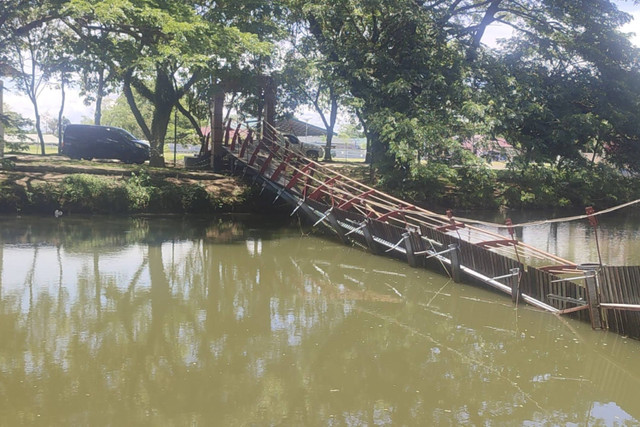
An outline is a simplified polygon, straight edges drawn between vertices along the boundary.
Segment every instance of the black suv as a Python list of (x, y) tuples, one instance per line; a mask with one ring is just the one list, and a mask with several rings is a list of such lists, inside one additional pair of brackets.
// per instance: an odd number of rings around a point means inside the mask
[(135, 163), (140, 164), (149, 159), (150, 148), (147, 142), (139, 140), (130, 133), (123, 129), (114, 127), (105, 126), (70, 124), (65, 128), (61, 153), (75, 159), (85, 159), (90, 160), (94, 158), (105, 159), (117, 159), (127, 163)]

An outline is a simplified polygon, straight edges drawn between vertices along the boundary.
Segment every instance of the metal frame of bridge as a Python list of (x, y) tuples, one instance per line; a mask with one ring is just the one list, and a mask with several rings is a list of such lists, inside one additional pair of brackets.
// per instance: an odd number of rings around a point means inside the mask
[(360, 245), (375, 254), (383, 254), (405, 260), (413, 267), (444, 268), (457, 283), (467, 279), (482, 283), (512, 296), (514, 303), (521, 299), (534, 306), (555, 314), (570, 314), (591, 322), (593, 329), (610, 329), (640, 339), (640, 285), (640, 266), (637, 272), (639, 281), (618, 280), (626, 274), (615, 270), (626, 267), (604, 267), (598, 264), (582, 266), (518, 241), (514, 236), (512, 227), (507, 227), (508, 237), (456, 219), (449, 210), (444, 216), (411, 204), (368, 186), (330, 168), (302, 156), (272, 126), (264, 125), (262, 138), (244, 125), (231, 126), (229, 122), (224, 133), (223, 149), (230, 157), (233, 171), (241, 170), (275, 194), (275, 199), (283, 199), (291, 205), (294, 213), (301, 212), (316, 226), (324, 225), (345, 243)]

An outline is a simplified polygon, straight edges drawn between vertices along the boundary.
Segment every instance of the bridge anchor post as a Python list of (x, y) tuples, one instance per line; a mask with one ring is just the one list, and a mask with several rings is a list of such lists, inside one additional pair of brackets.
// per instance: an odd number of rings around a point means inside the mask
[(462, 276), (459, 246), (458, 244), (450, 244), (448, 247), (450, 251), (451, 269), (451, 275), (454, 282), (458, 283), (462, 283)]
[(371, 253), (375, 254), (379, 253), (378, 247), (373, 237), (371, 230), (371, 224), (369, 219), (366, 219), (364, 225), (362, 229), (364, 238), (367, 245)]
[(334, 230), (339, 237), (343, 244), (349, 244), (349, 240), (346, 236), (336, 217), (333, 213), (334, 212), (329, 212), (327, 215), (327, 219)]
[(578, 268), (585, 271), (585, 285), (587, 300), (589, 307), (589, 313), (592, 326), (593, 329), (604, 329), (604, 324), (600, 307), (600, 302), (597, 278), (595, 269), (599, 268), (599, 265), (592, 265), (586, 266), (578, 266)]
[(517, 268), (510, 269), (511, 276), (509, 279), (511, 290), (512, 303), (517, 304), (520, 297), (519, 281), (519, 273), (521, 269)]
[(417, 267), (417, 261), (413, 245), (411, 238), (412, 233), (409, 231), (405, 232), (407, 233), (403, 233), (406, 255), (408, 263), (411, 267)]

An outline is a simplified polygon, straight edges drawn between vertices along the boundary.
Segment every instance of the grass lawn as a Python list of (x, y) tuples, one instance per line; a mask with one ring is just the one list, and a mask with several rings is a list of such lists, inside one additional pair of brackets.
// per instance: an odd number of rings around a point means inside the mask
[[(28, 144), (28, 149), (25, 151), (11, 151), (5, 150), (5, 154), (32, 154), (37, 155), (41, 154), (41, 149), (39, 144)], [(58, 155), (58, 149), (57, 145), (45, 144), (45, 155)], [(164, 153), (165, 161), (167, 165), (173, 165), (174, 157), (173, 151), (169, 150), (165, 150)], [(178, 152), (176, 155), (176, 164), (184, 164), (184, 157), (193, 155), (189, 153), (182, 153)]]

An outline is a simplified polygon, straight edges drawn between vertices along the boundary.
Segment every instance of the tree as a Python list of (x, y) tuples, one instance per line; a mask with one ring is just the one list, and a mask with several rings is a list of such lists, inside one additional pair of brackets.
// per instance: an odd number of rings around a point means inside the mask
[(17, 70), (13, 67), (12, 63), (6, 55), (10, 51), (10, 47), (14, 44), (16, 39), (22, 38), (46, 23), (59, 18), (64, 6), (68, 0), (3, 0), (0, 4), (0, 76), (14, 74)]
[(294, 108), (300, 105), (308, 105), (319, 115), (327, 132), (324, 159), (326, 161), (331, 161), (331, 144), (338, 115), (340, 99), (345, 97), (345, 90), (344, 85), (332, 70), (332, 64), (319, 52), (315, 39), (303, 29), (299, 33), (295, 31), (291, 39), (291, 47), (284, 57), (284, 68), (282, 72), (283, 88), (286, 94), (288, 104)]
[[(210, 9), (199, 7), (199, 2), (177, 2), (133, 0), (119, 1), (73, 0), (72, 7), (74, 18), (70, 25), (87, 41), (87, 50), (97, 49), (98, 41), (94, 33), (96, 29), (109, 35), (110, 42), (101, 57), (123, 82), (123, 90), (138, 124), (151, 145), (151, 166), (164, 166), (163, 150), (166, 133), (173, 108), (194, 85), (226, 62), (239, 60), (245, 51), (255, 51), (269, 47), (224, 20), (208, 22), (203, 15)], [(134, 89), (152, 104), (153, 110), (150, 120), (143, 116), (133, 94)]]
[(568, 2), (548, 11), (555, 21), (565, 18), (565, 25), (552, 33), (545, 44), (541, 33), (546, 27), (533, 27), (509, 43), (500, 56), (487, 59), (483, 80), (488, 104), (498, 119), (496, 129), (523, 150), (525, 164), (535, 161), (563, 165), (568, 161), (579, 164), (586, 163), (580, 152), (607, 154), (614, 162), (631, 167), (628, 157), (624, 160), (616, 154), (638, 145), (640, 141), (640, 109), (640, 53), (616, 28), (629, 18), (607, 2), (586, 1), (577, 6)]
[[(372, 141), (371, 150), (374, 162), (385, 170), (409, 170), (409, 165), (418, 159), (414, 152), (422, 143), (429, 127), (444, 128), (455, 121), (454, 107), (459, 103), (464, 87), (464, 56), (458, 42), (450, 39), (443, 25), (415, 1), (369, 1), (341, 0), (333, 3), (320, 1), (297, 3), (298, 8), (307, 20), (309, 30), (338, 78), (345, 81), (352, 95), (360, 100), (360, 116)], [(400, 168), (396, 166), (396, 161), (402, 164)]]
[(34, 28), (21, 38), (15, 38), (12, 40), (10, 60), (16, 70), (15, 80), (19, 89), (28, 97), (34, 107), (35, 126), (41, 148), (41, 154), (45, 156), (45, 148), (38, 102), (38, 98), (42, 90), (47, 84), (49, 77), (49, 72), (46, 68), (49, 53), (55, 38), (55, 29), (48, 24), (38, 28)]
[(93, 125), (102, 125), (102, 109), (104, 97), (115, 91), (120, 82), (116, 81), (116, 74), (114, 70), (110, 68), (110, 61), (101, 59), (101, 55), (108, 49), (110, 42), (109, 34), (99, 29), (86, 29), (94, 35), (91, 49), (87, 49), (85, 42), (81, 37), (73, 43), (75, 57), (74, 61), (80, 71), (80, 82), (81, 94), (84, 98), (85, 105), (89, 105), (93, 102), (95, 102)]
[[(3, 105), (3, 121), (5, 141), (4, 142), (5, 147), (11, 151), (23, 151), (28, 150), (27, 140), (28, 142), (27, 130), (33, 126), (33, 122), (29, 119), (24, 117), (13, 111), (7, 105)], [(7, 142), (6, 140), (8, 136), (12, 136), (15, 142)]]
[[(322, 52), (334, 66), (334, 73), (348, 84), (350, 92), (361, 101), (361, 118), (371, 136), (374, 161), (386, 171), (405, 170), (403, 179), (409, 177), (420, 147), (426, 147), (428, 157), (434, 158), (449, 150), (447, 140), (460, 135), (468, 134), (478, 127), (477, 120), (491, 121), (490, 126), (481, 126), (488, 132), (502, 132), (514, 136), (523, 130), (517, 123), (537, 128), (523, 133), (518, 142), (526, 147), (527, 133), (537, 133), (536, 142), (545, 141), (535, 149), (549, 156), (562, 153), (574, 158), (578, 148), (601, 143), (609, 125), (629, 136), (636, 132), (630, 125), (633, 108), (639, 92), (635, 90), (636, 54), (616, 28), (630, 18), (606, 0), (539, 0), (523, 3), (515, 0), (461, 1), (364, 0), (304, 1), (292, 0), (292, 4), (304, 17)], [(517, 35), (517, 41), (504, 51), (491, 51), (481, 44), (487, 26), (495, 22), (511, 26)], [(509, 91), (491, 92), (491, 86), (503, 78), (519, 86), (512, 103)], [(595, 87), (579, 98), (589, 102), (588, 95), (598, 99), (593, 108), (581, 109), (573, 97), (585, 88), (591, 88)], [(612, 81), (618, 88), (627, 87), (633, 90), (623, 98), (603, 97)], [(482, 118), (474, 113), (469, 117), (465, 105), (493, 102)], [(611, 111), (627, 111), (626, 120), (604, 112), (607, 104)]]

